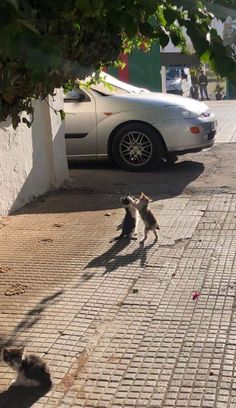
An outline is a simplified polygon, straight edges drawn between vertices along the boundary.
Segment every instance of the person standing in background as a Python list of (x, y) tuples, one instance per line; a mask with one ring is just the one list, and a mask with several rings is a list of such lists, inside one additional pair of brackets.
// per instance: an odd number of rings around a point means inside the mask
[(203, 92), (208, 101), (211, 98), (209, 98), (207, 89), (208, 81), (207, 77), (203, 72), (203, 70), (200, 70), (200, 74), (198, 79), (199, 89), (200, 87), (201, 100), (203, 100)]
[(197, 101), (199, 96), (198, 81), (197, 72), (192, 70), (191, 77), (191, 83), (190, 94), (191, 98), (197, 99)]

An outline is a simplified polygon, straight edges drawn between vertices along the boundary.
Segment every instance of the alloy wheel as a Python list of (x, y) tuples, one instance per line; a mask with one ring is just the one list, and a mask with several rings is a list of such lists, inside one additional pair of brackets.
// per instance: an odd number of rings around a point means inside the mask
[(145, 165), (149, 161), (152, 156), (153, 150), (153, 146), (151, 141), (149, 137), (144, 133), (137, 131), (130, 131), (123, 136), (120, 142), (119, 151), (120, 149), (120, 154), (123, 160), (128, 164), (134, 166), (141, 166)]

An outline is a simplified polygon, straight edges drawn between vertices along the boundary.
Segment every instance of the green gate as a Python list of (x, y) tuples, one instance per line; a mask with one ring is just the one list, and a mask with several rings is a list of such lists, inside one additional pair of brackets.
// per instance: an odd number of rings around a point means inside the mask
[(160, 72), (161, 68), (160, 59), (160, 48), (158, 44), (153, 44), (149, 52), (145, 52), (144, 50), (140, 49), (136, 49), (130, 54), (122, 54), (119, 58), (127, 64), (124, 69), (120, 69), (109, 68), (108, 73), (123, 81), (142, 88), (146, 88), (152, 91), (161, 91), (161, 76)]

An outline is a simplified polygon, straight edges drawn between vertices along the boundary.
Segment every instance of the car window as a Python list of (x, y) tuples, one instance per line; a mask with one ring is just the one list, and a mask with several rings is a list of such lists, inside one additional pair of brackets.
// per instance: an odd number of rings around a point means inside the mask
[(74, 89), (68, 92), (64, 95), (64, 101), (67, 102), (85, 102), (89, 102), (90, 100), (89, 96), (81, 89), (79, 88), (74, 88)]
[(167, 69), (166, 72), (166, 79), (169, 80), (173, 80), (180, 77), (180, 74), (179, 69)]

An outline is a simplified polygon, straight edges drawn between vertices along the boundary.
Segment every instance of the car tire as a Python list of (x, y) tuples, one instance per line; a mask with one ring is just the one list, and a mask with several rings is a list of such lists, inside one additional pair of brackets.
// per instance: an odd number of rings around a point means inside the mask
[(112, 154), (115, 161), (120, 167), (130, 171), (144, 171), (149, 169), (155, 165), (159, 164), (163, 155), (163, 145), (161, 137), (156, 130), (144, 123), (133, 122), (122, 126), (115, 134), (112, 144)]

